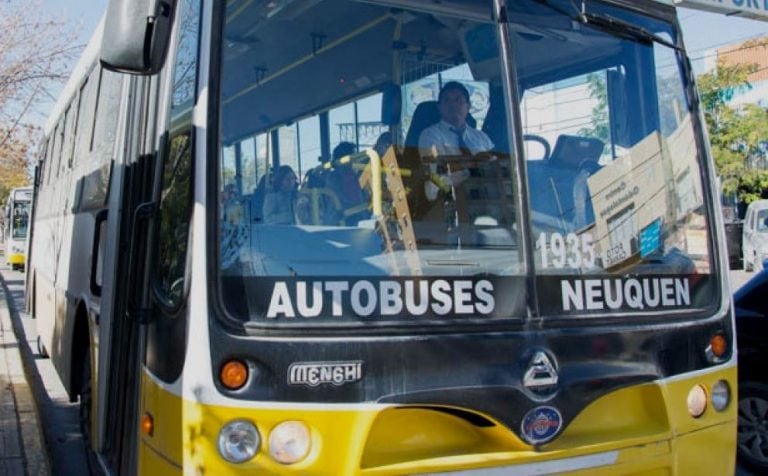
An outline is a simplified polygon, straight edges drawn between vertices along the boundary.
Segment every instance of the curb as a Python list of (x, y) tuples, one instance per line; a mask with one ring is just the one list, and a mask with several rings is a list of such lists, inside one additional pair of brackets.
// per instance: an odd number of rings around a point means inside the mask
[[(22, 359), (22, 349), (18, 339), (20, 333), (16, 323), (11, 318), (11, 305), (8, 292), (4, 278), (0, 273), (0, 348), (0, 368), (5, 367), (10, 381), (4, 386), (10, 391), (10, 395), (6, 395), (3, 399), (4, 408), (10, 411), (12, 406), (17, 420), (19, 465), (4, 466), (0, 463), (0, 474), (3, 469), (9, 470), (8, 474), (18, 474), (14, 470), (20, 469), (30, 476), (49, 475), (48, 459), (46, 450), (42, 440), (43, 434), (40, 424), (37, 406), (27, 379), (28, 369), (28, 363), (26, 359)], [(6, 411), (3, 413), (2, 429), (9, 429)], [(1, 440), (0, 448), (3, 448)], [(6, 435), (5, 441), (9, 440)]]

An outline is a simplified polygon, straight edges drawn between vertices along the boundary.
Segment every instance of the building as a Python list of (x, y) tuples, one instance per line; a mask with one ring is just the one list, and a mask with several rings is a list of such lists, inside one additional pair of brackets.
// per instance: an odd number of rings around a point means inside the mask
[(716, 61), (723, 61), (726, 65), (749, 64), (757, 64), (757, 71), (749, 75), (748, 79), (752, 88), (736, 91), (730, 105), (736, 106), (746, 104), (758, 104), (764, 107), (768, 107), (768, 35), (759, 38), (722, 47), (716, 50)]

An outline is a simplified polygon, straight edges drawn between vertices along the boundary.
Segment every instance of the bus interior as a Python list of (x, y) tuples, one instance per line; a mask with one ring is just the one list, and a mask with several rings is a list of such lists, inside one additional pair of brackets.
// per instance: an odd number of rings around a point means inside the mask
[[(641, 272), (651, 262), (655, 273), (709, 272), (710, 252), (703, 170), (697, 150), (691, 102), (685, 91), (689, 80), (673, 25), (674, 11), (660, 6), (640, 11), (606, 3), (590, 2), (587, 22), (570, 1), (525, 1), (508, 3), (505, 29), (494, 18), (491, 0), (429, 2), (321, 0), (271, 2), (238, 0), (228, 2), (222, 23), (219, 129), (219, 264), (223, 276), (421, 275), (524, 275), (522, 233), (530, 233), (538, 273), (563, 274), (626, 271)], [(480, 156), (435, 159), (449, 164), (464, 160), (470, 178), (432, 203), (422, 193), (430, 175), (417, 143), (421, 131), (439, 120), (436, 104), (440, 87), (448, 81), (460, 81), (470, 93), (470, 125), (488, 135), (495, 147)], [(265, 196), (271, 193), (293, 203), (293, 221), (272, 225), (264, 215)], [(293, 170), (298, 183), (283, 196), (271, 179), (273, 171), (286, 164)], [(530, 223), (521, 223), (519, 197), (527, 197)], [(576, 240), (580, 257), (576, 260), (567, 244)], [(332, 152), (345, 142), (347, 153), (337, 157)], [(523, 132), (518, 147), (511, 138)], [(376, 192), (375, 176), (383, 177)]]

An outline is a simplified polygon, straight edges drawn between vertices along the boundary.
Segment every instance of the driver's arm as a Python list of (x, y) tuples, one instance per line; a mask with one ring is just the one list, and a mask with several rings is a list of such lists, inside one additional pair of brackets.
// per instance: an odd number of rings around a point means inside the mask
[(429, 201), (433, 201), (437, 198), (438, 194), (441, 189), (446, 193), (450, 192), (450, 187), (460, 185), (469, 175), (468, 170), (458, 170), (448, 174), (438, 174), (437, 164), (434, 159), (447, 155), (446, 146), (446, 139), (436, 127), (429, 127), (422, 132), (419, 139), (419, 151), (422, 159), (426, 159), (428, 168), (429, 178), (426, 182), (424, 188), (426, 197)]
[(433, 127), (428, 127), (419, 135), (419, 145), (418, 143), (420, 157), (425, 158), (432, 159), (436, 158), (440, 155), (443, 148), (443, 141), (441, 135), (437, 129)]

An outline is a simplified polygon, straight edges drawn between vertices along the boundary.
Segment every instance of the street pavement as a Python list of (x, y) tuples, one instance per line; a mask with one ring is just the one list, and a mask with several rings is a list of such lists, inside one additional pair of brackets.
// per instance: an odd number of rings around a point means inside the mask
[[(0, 442), (0, 476), (39, 475), (88, 475), (88, 464), (79, 425), (78, 404), (70, 402), (50, 359), (42, 358), (37, 351), (35, 322), (24, 310), (24, 273), (9, 270), (0, 252), (0, 347), (0, 385), (2, 389), (0, 400), (0, 430), (3, 438)], [(3, 440), (11, 445), (17, 442), (16, 446), (3, 447)], [(11, 385), (12, 381), (12, 392), (5, 392)]]
[(7, 304), (12, 300), (6, 287), (3, 283), (0, 287), (0, 475), (45, 475), (49, 473), (48, 463), (42, 439), (41, 427), (37, 412), (34, 398), (23, 367), (21, 355), (22, 350), (16, 337), (15, 323), (11, 317), (11, 309)]
[[(88, 474), (88, 463), (79, 426), (77, 403), (71, 403), (50, 360), (41, 357), (37, 351), (35, 322), (24, 310), (24, 273), (9, 270), (3, 259), (0, 260), (0, 392), (0, 476), (36, 475), (75, 475)], [(731, 289), (736, 290), (754, 275), (737, 269), (730, 274)], [(737, 467), (736, 476), (754, 476), (750, 471)]]

